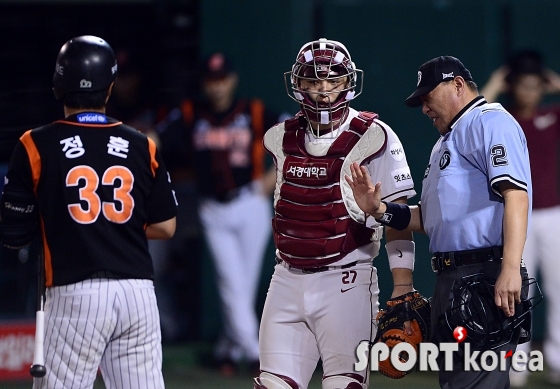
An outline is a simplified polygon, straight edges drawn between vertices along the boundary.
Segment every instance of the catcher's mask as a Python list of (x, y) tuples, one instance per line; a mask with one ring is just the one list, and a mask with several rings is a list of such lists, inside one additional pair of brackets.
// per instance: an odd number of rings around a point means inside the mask
[[(534, 278), (526, 278), (522, 279), (521, 303), (515, 305), (515, 314), (511, 317), (506, 317), (502, 310), (496, 306), (494, 298), (494, 288), (496, 280), (481, 273), (462, 277), (462, 284), (455, 290), (451, 306), (445, 313), (445, 319), (452, 332), (458, 326), (464, 327), (467, 331), (467, 340), (474, 349), (495, 349), (511, 341), (518, 330), (519, 334), (519, 343), (530, 341), (531, 317), (531, 312), (537, 304), (541, 301), (543, 296), (537, 282)], [(534, 285), (535, 290), (534, 297), (528, 298), (530, 285)]]
[[(285, 86), (289, 97), (296, 101), (309, 121), (324, 124), (331, 124), (342, 120), (346, 117), (350, 101), (362, 93), (363, 77), (362, 70), (356, 68), (346, 47), (339, 42), (322, 38), (321, 39), (307, 43), (301, 48), (292, 67), (291, 71), (284, 73)], [(347, 79), (344, 89), (326, 93), (339, 93), (335, 101), (325, 104), (317, 103), (301, 85), (301, 79), (312, 80), (326, 80)], [(358, 74), (362, 74), (359, 78)]]

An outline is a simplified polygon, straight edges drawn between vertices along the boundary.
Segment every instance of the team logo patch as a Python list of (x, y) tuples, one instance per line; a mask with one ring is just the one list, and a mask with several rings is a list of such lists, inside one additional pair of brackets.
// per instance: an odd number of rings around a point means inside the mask
[(449, 151), (450, 150), (446, 150), (441, 157), (439, 162), (439, 166), (440, 170), (444, 170), (450, 164), (451, 160), (451, 155)]
[(420, 71), (418, 71), (418, 76), (417, 87), (420, 83), (422, 78), (422, 72)]
[(78, 122), (83, 123), (106, 123), (107, 119), (105, 115), (98, 113), (83, 113), (85, 114), (81, 114), (77, 115), (77, 118)]
[(397, 161), (399, 162), (403, 160), (404, 158), (404, 151), (402, 145), (399, 143), (392, 143), (389, 148), (391, 157)]
[(81, 80), (80, 81), (80, 88), (91, 88), (92, 86), (92, 82), (84, 79), (83, 79)]
[(546, 113), (548, 114), (536, 117), (535, 117), (533, 121), (536, 128), (541, 131), (546, 129), (557, 122), (557, 116), (553, 113)]

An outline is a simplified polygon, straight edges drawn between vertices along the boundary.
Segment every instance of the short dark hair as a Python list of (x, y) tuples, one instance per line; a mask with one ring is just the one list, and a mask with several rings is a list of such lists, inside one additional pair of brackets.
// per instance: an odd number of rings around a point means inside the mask
[(106, 106), (106, 102), (108, 91), (108, 89), (104, 89), (104, 90), (92, 92), (70, 92), (64, 95), (63, 100), (64, 106), (75, 109), (101, 109)]
[(478, 86), (475, 82), (471, 80), (467, 80), (466, 83), (469, 89), (473, 92), (474, 92), (478, 93)]

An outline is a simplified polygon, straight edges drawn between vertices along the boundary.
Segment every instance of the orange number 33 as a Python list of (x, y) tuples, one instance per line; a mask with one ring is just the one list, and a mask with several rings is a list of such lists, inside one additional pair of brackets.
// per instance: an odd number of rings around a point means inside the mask
[[(134, 199), (130, 193), (133, 187), (134, 177), (130, 170), (123, 166), (114, 166), (110, 167), (105, 171), (101, 180), (102, 185), (114, 186), (117, 179), (120, 181), (120, 186), (114, 188), (113, 193), (113, 202), (108, 202), (102, 201), (96, 192), (100, 182), (99, 177), (94, 169), (89, 166), (81, 165), (73, 168), (69, 171), (66, 177), (66, 187), (74, 187), (78, 186), (80, 180), (85, 180), (85, 185), (79, 188), (79, 199), (87, 204), (85, 207), (80, 203), (69, 204), (68, 209), (71, 216), (75, 221), (81, 224), (90, 224), (96, 221), (102, 211), (105, 218), (110, 221), (119, 224), (126, 223), (131, 217), (134, 207)], [(118, 210), (115, 203), (120, 202), (120, 210)]]

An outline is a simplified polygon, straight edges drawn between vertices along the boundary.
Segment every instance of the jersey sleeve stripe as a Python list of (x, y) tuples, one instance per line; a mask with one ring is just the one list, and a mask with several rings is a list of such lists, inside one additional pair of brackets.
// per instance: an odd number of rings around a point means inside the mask
[[(34, 191), (37, 192), (38, 183), (41, 173), (41, 158), (35, 143), (31, 135), (31, 130), (27, 130), (21, 137), (20, 140), (24, 146), (27, 152), (29, 160), (31, 171)], [(45, 286), (48, 287), (53, 285), (53, 277), (51, 257), (45, 233), (44, 223), (41, 217), (40, 221), (41, 225), (41, 237), (43, 244), (43, 257), (45, 273)]]
[(513, 184), (519, 188), (520, 189), (526, 191), (528, 191), (527, 184), (524, 182), (516, 179), (508, 175), (500, 175), (491, 179), (490, 183), (491, 185), (492, 191), (496, 194), (501, 197), (503, 197), (501, 193), (499, 192), (498, 187), (498, 183), (500, 182), (507, 181)]
[(31, 130), (27, 130), (21, 137), (20, 140), (25, 148), (28, 156), (31, 170), (33, 183), (33, 187), (36, 194), (39, 179), (41, 172), (41, 159), (40, 155), (31, 135)]
[(155, 178), (156, 172), (157, 168), (158, 170), (159, 165), (156, 159), (156, 154), (157, 148), (155, 143), (152, 139), (148, 137), (148, 141), (150, 158), (150, 162), (152, 174)]
[[(389, 194), (381, 199), (382, 200), (386, 200), (399, 194), (403, 193), (403, 194), (407, 192), (414, 191), (414, 188), (412, 187), (408, 188), (405, 188), (401, 190)], [(410, 196), (407, 195), (408, 198), (413, 197), (412, 193)]]
[(262, 144), (264, 129), (264, 104), (259, 100), (253, 100), (250, 106), (252, 126), (254, 130), (254, 135), (252, 151), (253, 174), (252, 175), (253, 179), (257, 179), (263, 176), (264, 170), (265, 151)]
[(43, 263), (45, 271), (45, 286), (48, 287), (53, 286), (53, 277), (52, 260), (50, 251), (46, 237), (43, 219), (41, 217), (40, 221), (41, 225), (41, 237), (43, 244), (43, 259), (44, 263)]

